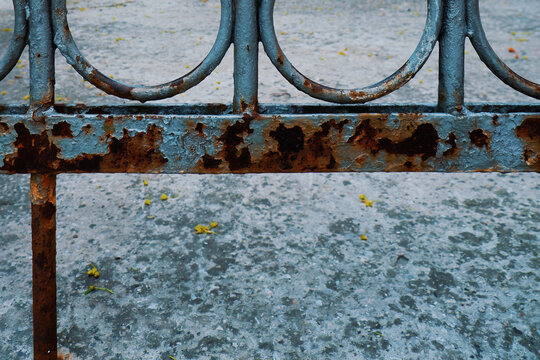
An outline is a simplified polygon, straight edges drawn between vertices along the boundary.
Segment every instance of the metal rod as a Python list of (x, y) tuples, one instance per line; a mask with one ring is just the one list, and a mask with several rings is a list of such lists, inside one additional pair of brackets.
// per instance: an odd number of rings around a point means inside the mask
[(56, 305), (56, 245), (55, 241), (56, 225), (56, 199), (55, 195), (56, 183), (56, 174), (31, 174), (31, 208), (32, 218), (31, 222), (32, 232), (33, 312), (34, 348), (34, 360), (57, 360), (57, 328)]
[(258, 43), (259, 39), (257, 13), (257, 0), (235, 0), (235, 7), (234, 48), (234, 89), (233, 110), (236, 113), (249, 112), (256, 112), (258, 100)]
[[(42, 174), (32, 173), (30, 179), (32, 243), (32, 262), (33, 314), (34, 360), (57, 360), (57, 331), (56, 298), (56, 180), (56, 174)], [(30, 121), (45, 128), (44, 116), (43, 112), (52, 108), (54, 104), (54, 50), (50, 9), (50, 0), (29, 0), (29, 52), (30, 74), (30, 104), (29, 111)]]
[(54, 102), (54, 50), (52, 30), (52, 23), (50, 15), (50, 0), (29, 0), (29, 52), (30, 74), (30, 111), (45, 109), (51, 107)]
[(448, 0), (444, 2), (444, 10), (443, 21), (439, 43), (440, 52), (439, 57), (439, 84), (438, 103), (439, 111), (451, 113), (462, 113), (464, 98), (464, 48), (466, 33), (466, 13), (465, 0)]

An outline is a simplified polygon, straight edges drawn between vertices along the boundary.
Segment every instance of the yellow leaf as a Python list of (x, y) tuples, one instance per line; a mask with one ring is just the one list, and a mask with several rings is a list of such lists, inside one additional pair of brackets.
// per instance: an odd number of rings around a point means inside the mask
[(148, 186), (148, 181), (147, 180), (143, 180), (143, 184), (144, 186)]
[(365, 201), (367, 199), (365, 194), (360, 194), (359, 197), (360, 200)]
[(151, 205), (151, 201), (148, 199), (145, 200), (145, 205), (149, 205), (147, 206)]
[(168, 196), (166, 194), (162, 194), (160, 198), (163, 202), (164, 201), (168, 199)]
[(360, 236), (360, 238), (361, 240), (366, 241), (367, 240), (367, 236), (363, 234)]
[(366, 207), (373, 207), (373, 201), (371, 200), (366, 200), (365, 203)]
[(218, 225), (218, 223), (216, 222), (212, 222), (211, 224), (210, 222), (210, 227), (213, 228), (217, 227)]
[(24, 96), (23, 99), (24, 100), (28, 100), (30, 97), (30, 95), (28, 94)]

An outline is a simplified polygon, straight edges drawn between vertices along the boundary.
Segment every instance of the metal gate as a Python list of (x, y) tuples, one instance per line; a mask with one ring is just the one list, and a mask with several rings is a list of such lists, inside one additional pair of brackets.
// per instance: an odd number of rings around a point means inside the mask
[[(193, 71), (168, 83), (154, 86), (135, 86), (121, 83), (106, 76), (88, 62), (78, 49), (69, 30), (65, 0), (13, 0), (15, 15), (14, 33), (7, 52), (0, 61), (0, 81), (10, 72), (28, 42), (30, 62), (30, 106), (0, 105), (0, 171), (4, 173), (31, 173), (33, 277), (34, 357), (39, 360), (57, 360), (56, 324), (55, 201), (56, 173), (218, 173), (384, 171), (525, 171), (540, 172), (540, 105), (508, 105), (464, 104), (464, 45), (467, 37), (487, 67), (502, 81), (523, 94), (540, 100), (540, 86), (517, 75), (496, 55), (487, 40), (480, 20), (478, 0), (428, 0), (428, 12), (423, 34), (411, 57), (395, 73), (375, 84), (359, 89), (336, 89), (317, 83), (302, 75), (286, 57), (276, 38), (273, 21), (274, 0), (221, 0), (221, 20), (218, 34), (210, 53)], [(177, 106), (138, 105), (112, 106), (68, 106), (54, 104), (54, 52), (56, 47), (83, 78), (108, 94), (142, 102), (172, 97), (198, 84), (217, 67), (230, 45), (234, 43), (234, 91), (232, 104), (204, 104)], [(414, 77), (429, 57), (438, 42), (440, 50), (438, 103), (431, 105), (361, 105), (398, 89)], [(309, 96), (339, 105), (264, 105), (257, 102), (259, 41), (274, 65), (289, 82)]]

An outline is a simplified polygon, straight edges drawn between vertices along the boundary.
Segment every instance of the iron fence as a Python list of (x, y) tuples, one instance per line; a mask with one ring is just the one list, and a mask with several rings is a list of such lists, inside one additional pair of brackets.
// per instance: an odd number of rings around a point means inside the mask
[[(275, 33), (273, 17), (274, 0), (221, 0), (221, 20), (215, 43), (205, 59), (194, 69), (180, 78), (156, 86), (139, 86), (121, 83), (106, 76), (88, 62), (77, 46), (70, 32), (67, 17), (66, 0), (13, 0), (15, 21), (13, 37), (0, 63), (0, 81), (10, 72), (28, 43), (30, 63), (30, 97), (28, 106), (0, 105), (0, 173), (31, 173), (33, 279), (34, 359), (56, 359), (56, 327), (55, 200), (56, 174), (65, 172), (206, 173), (381, 171), (540, 171), (540, 106), (531, 104), (464, 104), (464, 46), (467, 37), (484, 63), (500, 80), (527, 96), (540, 99), (540, 85), (523, 78), (510, 69), (494, 52), (485, 36), (479, 12), (479, 0), (428, 0), (426, 23), (421, 39), (409, 59), (392, 75), (370, 86), (354, 89), (338, 89), (319, 84), (300, 73), (288, 59), (279, 44)], [(144, 105), (71, 106), (54, 104), (54, 56), (56, 47), (83, 79), (110, 95), (142, 102), (172, 97), (197, 85), (216, 68), (231, 45), (234, 44), (234, 91), (232, 104), (207, 104), (172, 106)], [(382, 105), (364, 104), (398, 89), (412, 79), (423, 66), (438, 43), (440, 49), (438, 103), (431, 105)], [(312, 105), (259, 104), (257, 99), (259, 42), (263, 45), (266, 54), (285, 79), (311, 97), (338, 104)]]

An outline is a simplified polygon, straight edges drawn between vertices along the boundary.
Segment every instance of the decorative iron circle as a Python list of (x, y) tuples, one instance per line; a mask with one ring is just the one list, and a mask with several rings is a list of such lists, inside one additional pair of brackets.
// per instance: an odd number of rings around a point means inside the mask
[(0, 80), (4, 79), (14, 67), (19, 59), (27, 43), (28, 29), (28, 21), (26, 18), (26, 13), (25, 8), (28, 0), (13, 0), (15, 19), (13, 33), (6, 53), (0, 60)]
[(441, 0), (428, 0), (428, 10), (425, 28), (419, 43), (410, 58), (394, 73), (378, 83), (358, 89), (342, 89), (327, 87), (308, 78), (298, 71), (287, 58), (279, 45), (275, 32), (273, 17), (273, 12), (275, 0), (262, 0), (259, 12), (259, 25), (262, 43), (267, 54), (274, 65), (287, 80), (299, 90), (315, 98), (331, 102), (349, 104), (367, 102), (381, 97), (399, 88), (409, 81), (422, 67), (429, 57), (437, 41), (441, 26), (443, 9)]
[(86, 80), (98, 88), (109, 94), (119, 97), (143, 102), (168, 98), (183, 92), (198, 84), (205, 78), (219, 65), (231, 43), (233, 28), (233, 9), (232, 0), (221, 0), (221, 14), (220, 25), (215, 43), (208, 54), (199, 65), (190, 72), (177, 79), (163, 84), (152, 86), (145, 86), (141, 85), (135, 86), (116, 81), (106, 76), (88, 62), (79, 50), (70, 32), (67, 17), (66, 0), (52, 0), (52, 16), (54, 36), (54, 42), (69, 64)]
[(511, 69), (498, 57), (487, 39), (482, 25), (479, 8), (479, 0), (467, 1), (467, 10), (469, 37), (472, 44), (484, 64), (502, 81), (516, 90), (524, 94), (540, 100), (540, 84), (535, 83), (520, 76)]

